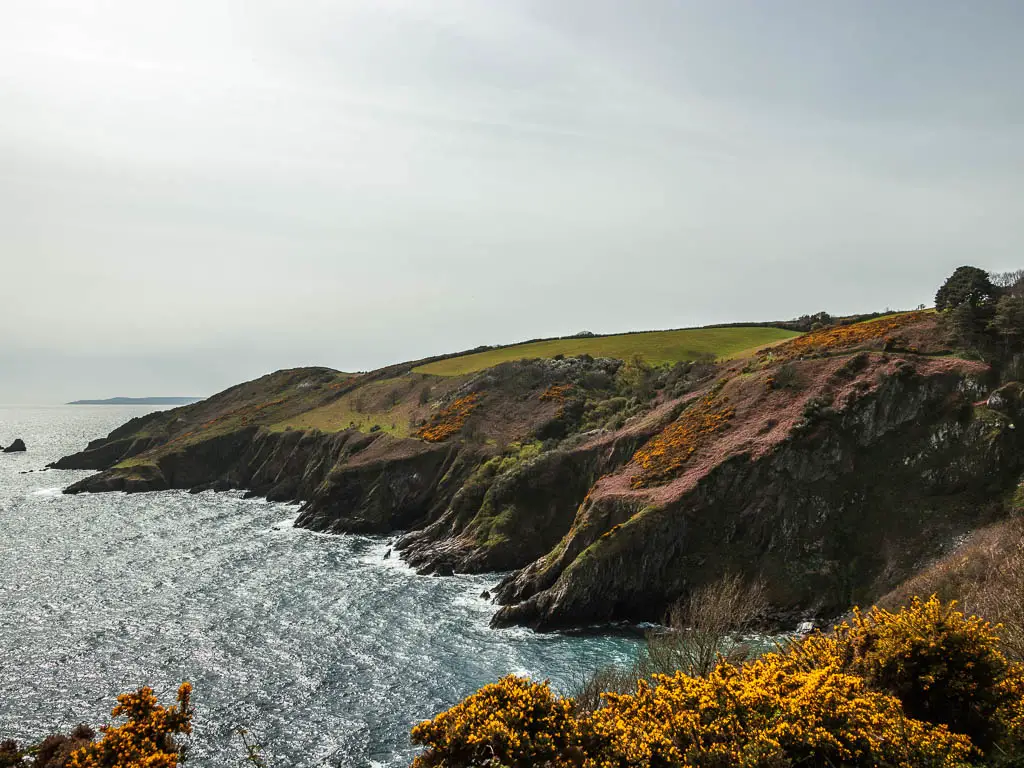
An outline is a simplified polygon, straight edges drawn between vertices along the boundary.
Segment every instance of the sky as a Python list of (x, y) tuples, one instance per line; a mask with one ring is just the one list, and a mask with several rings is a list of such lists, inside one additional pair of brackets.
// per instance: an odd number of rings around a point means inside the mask
[(208, 394), (278, 368), (317, 364), (352, 371), (471, 347), (548, 336), (788, 318), (820, 310), (845, 313), (929, 304), (942, 280), (961, 263), (998, 271), (1024, 266), (1024, 3), (866, 0), (851, 3), (651, 0), (174, 0), (0, 0), (0, 403), (54, 402), (87, 397)]

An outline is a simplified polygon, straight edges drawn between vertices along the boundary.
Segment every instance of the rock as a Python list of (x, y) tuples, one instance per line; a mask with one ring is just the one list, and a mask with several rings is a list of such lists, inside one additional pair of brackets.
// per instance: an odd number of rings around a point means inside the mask
[(390, 558), (392, 553), (392, 549), (390, 547), (386, 552), (383, 557), (384, 561)]
[(801, 635), (805, 635), (810, 633), (814, 631), (815, 625), (813, 621), (803, 621), (798, 624), (796, 629), (796, 633)]
[(991, 409), (1009, 416), (1013, 416), (1019, 413), (1021, 405), (1021, 393), (1020, 384), (1016, 382), (1012, 382), (1001, 387), (990, 394), (986, 401), (986, 405)]
[(491, 595), (489, 591), (487, 590), (483, 590), (480, 595), (480, 598), (485, 600), (489, 600), (491, 599)]
[(22, 439), (18, 438), (9, 446), (4, 449), (4, 453), (24, 452), (27, 450), (24, 442)]

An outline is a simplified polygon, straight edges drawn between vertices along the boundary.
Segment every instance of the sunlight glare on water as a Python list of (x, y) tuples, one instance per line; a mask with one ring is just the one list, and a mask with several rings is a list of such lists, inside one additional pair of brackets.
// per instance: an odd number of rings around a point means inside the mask
[(630, 661), (637, 649), (635, 640), (621, 637), (573, 637), (487, 628), (494, 607), (479, 596), (499, 579), (495, 576), (418, 577), (396, 557), (383, 559), (390, 543), (384, 538), (321, 535), (291, 527), (298, 507), (228, 494), (174, 492), (64, 496), (60, 490), (89, 473), (58, 471), (24, 473), (75, 450), (149, 408), (104, 406), (0, 407), (0, 445), (24, 437), (29, 452), (0, 457), (0, 738), (35, 739), (84, 721), (96, 725), (107, 720), (116, 694), (150, 683), (169, 700), (181, 679), (193, 681), (197, 714), (192, 765), (213, 767), (235, 764), (243, 753), (235, 729), (248, 728), (273, 767), (407, 765), (414, 753), (407, 735), (413, 724), (449, 706), (487, 682), (511, 672), (550, 679), (556, 688), (567, 689), (582, 672), (609, 663)]

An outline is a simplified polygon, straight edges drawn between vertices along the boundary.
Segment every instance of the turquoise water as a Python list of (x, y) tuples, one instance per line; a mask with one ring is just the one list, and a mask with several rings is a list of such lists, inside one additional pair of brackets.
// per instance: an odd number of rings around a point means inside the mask
[(237, 764), (242, 752), (236, 729), (248, 728), (273, 767), (407, 765), (413, 753), (407, 737), (410, 727), (502, 675), (512, 673), (550, 679), (556, 688), (566, 690), (579, 675), (602, 664), (630, 662), (637, 649), (636, 641), (625, 637), (572, 637), (487, 628), (494, 607), (479, 595), (498, 581), (497, 575), (441, 578), (416, 575), (395, 557), (384, 559), (390, 540), (372, 537), (319, 535), (291, 527), (298, 508), (229, 494), (175, 492), (65, 496), (60, 489), (89, 473), (61, 471), (31, 472), (152, 408), (102, 406), (0, 407), (0, 445), (24, 437), (29, 453), (0, 455), (0, 738), (34, 739), (81, 722), (106, 722), (116, 694), (148, 683), (170, 698), (181, 679), (193, 681), (197, 716), (191, 765), (219, 767)]

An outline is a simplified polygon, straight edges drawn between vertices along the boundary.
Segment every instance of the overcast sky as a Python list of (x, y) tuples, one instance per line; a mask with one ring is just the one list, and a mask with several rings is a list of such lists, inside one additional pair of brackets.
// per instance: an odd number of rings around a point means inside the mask
[(316, 363), (350, 371), (472, 346), (589, 330), (601, 332), (784, 318), (815, 311), (868, 311), (930, 302), (941, 279), (963, 262), (998, 270), (1024, 266), (1024, 2), (760, 2), (756, 1), (454, 0), (174, 0), (0, 0), (0, 402), (41, 402), (114, 395), (204, 395), (277, 368)]

